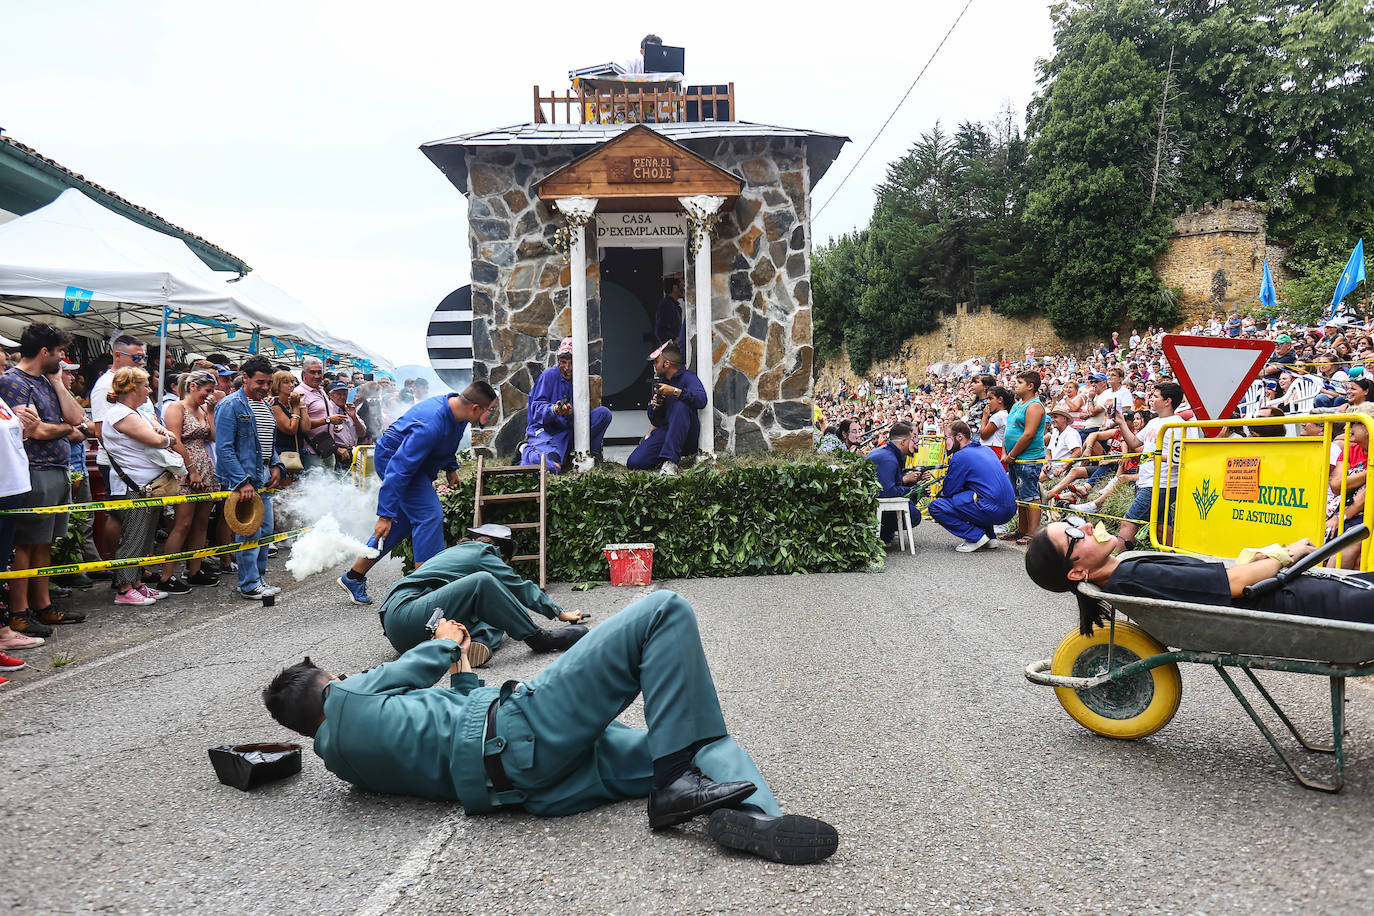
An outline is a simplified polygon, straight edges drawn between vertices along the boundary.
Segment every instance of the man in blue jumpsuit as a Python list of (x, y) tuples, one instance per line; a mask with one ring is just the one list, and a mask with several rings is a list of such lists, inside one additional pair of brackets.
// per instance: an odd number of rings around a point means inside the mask
[[(547, 466), (554, 473), (560, 473), (573, 442), (572, 380), (573, 376), (573, 342), (571, 337), (564, 339), (557, 353), (556, 365), (540, 374), (529, 395), (526, 445), (520, 457), (521, 465), (538, 465), (542, 454), (548, 454)], [(590, 409), (590, 452), (600, 458), (605, 434), (611, 423), (612, 415), (609, 408), (601, 406)]]
[(998, 457), (975, 437), (964, 421), (956, 421), (949, 425), (953, 443), (946, 473), (942, 483), (940, 496), (931, 501), (929, 508), (932, 518), (945, 529), (964, 540), (954, 548), (960, 552), (971, 552), (983, 547), (997, 545), (992, 527), (1007, 521), (1017, 510), (1015, 493), (1006, 470)]
[[(435, 610), (443, 610), (443, 617), (463, 624), (474, 638), (468, 654), (473, 667), (482, 667), (507, 634), (526, 643), (535, 653), (568, 649), (587, 633), (587, 627), (578, 624), (582, 613), (562, 610), (537, 585), (520, 577), (508, 564), (515, 547), (508, 527), (490, 524), (467, 530), (470, 538), (441, 552), (397, 582), (383, 600), (379, 613), (386, 637), (398, 652), (404, 653), (431, 636), (426, 627)], [(531, 612), (574, 625), (551, 631), (539, 628), (530, 618)]]
[[(887, 443), (869, 453), (867, 457), (875, 465), (877, 477), (882, 488), (878, 496), (882, 499), (904, 497), (910, 498), (914, 488), (921, 475), (918, 471), (903, 472), (906, 457), (913, 453), (914, 445), (911, 426), (905, 423), (897, 422), (889, 430)], [(897, 534), (898, 520), (884, 513), (880, 537), (886, 544)], [(909, 501), (909, 510), (912, 527), (918, 526), (921, 520), (921, 512), (913, 501)]]
[(658, 466), (663, 474), (676, 474), (683, 454), (690, 454), (696, 451), (700, 433), (698, 411), (706, 406), (706, 392), (698, 377), (684, 367), (682, 351), (673, 343), (658, 349), (654, 364), (657, 380), (648, 413), (652, 431), (634, 450), (627, 460), (627, 468), (634, 470), (650, 470)]
[[(648, 796), (649, 827), (659, 829), (711, 814), (709, 834), (724, 845), (788, 864), (815, 862), (830, 856), (839, 845), (836, 830), (821, 820), (783, 814), (751, 757), (728, 734), (691, 607), (677, 594), (660, 590), (616, 614), (531, 680), (487, 688), (471, 671), (467, 655), (471, 636), (455, 621), (441, 621), (434, 637), (394, 661), (340, 680), (306, 660), (281, 672), (263, 693), (264, 702), (276, 722), (314, 739), (314, 749), (332, 773), (366, 790), (460, 802), (468, 815), (515, 804), (536, 815), (563, 816), (624, 799)], [(630, 728), (616, 719), (642, 692), (645, 729)], [(447, 671), (450, 687), (431, 686)]]
[(368, 546), (380, 549), (376, 558), (360, 557), (346, 574), (337, 580), (355, 604), (371, 604), (373, 599), (366, 593), (366, 573), (404, 538), (410, 535), (415, 563), (419, 565), (445, 548), (442, 510), (433, 482), (439, 471), (446, 470), (450, 486), (457, 485), (457, 451), (469, 422), (481, 427), (488, 419), (497, 394), (484, 380), (469, 385), (462, 394), (448, 393), (420, 401), (386, 429), (376, 446), (373, 463), (382, 482), (378, 496), (378, 519)]

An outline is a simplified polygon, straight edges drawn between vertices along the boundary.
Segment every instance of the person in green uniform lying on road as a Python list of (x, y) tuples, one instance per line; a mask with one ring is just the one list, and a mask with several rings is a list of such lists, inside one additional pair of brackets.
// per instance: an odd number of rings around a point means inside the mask
[[(468, 658), (474, 667), (485, 665), (506, 634), (523, 641), (535, 652), (564, 651), (587, 633), (587, 627), (572, 622), (584, 619), (578, 611), (564, 611), (538, 587), (516, 574), (508, 564), (515, 548), (509, 527), (489, 524), (467, 530), (470, 538), (433, 556), (391, 588), (379, 610), (385, 635), (398, 652), (404, 653), (431, 636), (426, 625), (436, 610), (442, 610), (444, 617), (464, 624), (474, 639)], [(529, 616), (531, 611), (572, 624), (552, 631), (539, 628)]]
[[(460, 802), (468, 815), (516, 804), (536, 815), (563, 816), (624, 799), (647, 796), (649, 825), (656, 830), (710, 814), (709, 833), (718, 843), (790, 865), (827, 859), (839, 847), (837, 830), (822, 820), (783, 813), (751, 758), (728, 734), (691, 606), (673, 591), (658, 591), (617, 613), (528, 682), (508, 681), (503, 687), (487, 687), (473, 674), (467, 657), (472, 638), (459, 623), (443, 620), (432, 637), (395, 660), (342, 680), (306, 660), (280, 672), (263, 693), (264, 703), (277, 723), (314, 739), (314, 750), (333, 774), (366, 790)], [(646, 728), (635, 729), (615, 720), (642, 693)], [(450, 687), (431, 686), (447, 671)]]

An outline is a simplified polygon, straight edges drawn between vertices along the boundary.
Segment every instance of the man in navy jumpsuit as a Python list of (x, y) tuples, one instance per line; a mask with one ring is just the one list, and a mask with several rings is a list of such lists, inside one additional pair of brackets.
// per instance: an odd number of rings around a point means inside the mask
[(706, 406), (706, 392), (698, 376), (683, 367), (683, 352), (673, 343), (659, 349), (654, 366), (658, 382), (655, 387), (653, 401), (648, 409), (651, 432), (634, 450), (627, 460), (627, 468), (634, 470), (649, 470), (659, 467), (664, 474), (676, 474), (683, 453), (690, 454), (696, 451), (700, 433), (698, 411)]
[(941, 495), (930, 503), (929, 510), (932, 518), (949, 532), (964, 540), (955, 549), (961, 552), (971, 552), (987, 545), (995, 545), (994, 526), (1007, 521), (1017, 510), (1015, 493), (1005, 468), (998, 457), (975, 437), (963, 421), (955, 421), (950, 427), (953, 443), (946, 474), (942, 481)]
[(411, 537), (414, 560), (419, 565), (445, 548), (442, 509), (433, 482), (440, 470), (447, 471), (450, 486), (457, 484), (457, 451), (469, 422), (481, 426), (489, 419), (496, 395), (490, 385), (480, 380), (467, 387), (462, 394), (450, 393), (421, 400), (385, 430), (374, 451), (374, 465), (382, 483), (378, 495), (377, 523), (367, 546), (380, 549), (376, 558), (360, 557), (349, 571), (337, 580), (355, 604), (371, 604), (373, 599), (366, 593), (366, 573), (406, 536)]
[[(869, 453), (867, 457), (875, 465), (877, 477), (882, 488), (878, 497), (883, 499), (905, 497), (909, 499), (914, 485), (920, 478), (919, 471), (904, 472), (905, 458), (912, 453), (914, 444), (911, 426), (900, 422), (894, 424), (889, 430), (887, 443)], [(897, 533), (897, 520), (884, 513), (880, 537), (886, 543)], [(921, 512), (914, 502), (909, 502), (909, 510), (912, 527), (920, 524)]]
[[(784, 815), (753, 760), (728, 734), (692, 608), (676, 593), (660, 590), (612, 616), (531, 680), (487, 688), (471, 671), (467, 655), (471, 637), (458, 622), (442, 621), (433, 637), (394, 661), (339, 680), (307, 659), (282, 671), (262, 694), (266, 707), (279, 724), (313, 738), (315, 751), (333, 774), (366, 790), (460, 802), (468, 815), (516, 804), (535, 815), (564, 816), (620, 800), (648, 796), (649, 826), (657, 830), (710, 814), (709, 834), (719, 843), (790, 865), (819, 861), (836, 851), (839, 836), (828, 823), (799, 815)], [(642, 693), (645, 728), (631, 728), (616, 719)], [(432, 687), (447, 670), (451, 677), (449, 687)]]
[[(563, 340), (557, 354), (557, 365), (542, 372), (529, 394), (526, 445), (520, 457), (521, 465), (538, 465), (542, 454), (548, 454), (547, 466), (554, 473), (560, 472), (573, 441), (572, 379), (573, 375), (573, 341), (570, 337)], [(590, 409), (590, 451), (597, 456), (601, 455), (603, 439), (613, 417), (608, 407), (600, 406)]]

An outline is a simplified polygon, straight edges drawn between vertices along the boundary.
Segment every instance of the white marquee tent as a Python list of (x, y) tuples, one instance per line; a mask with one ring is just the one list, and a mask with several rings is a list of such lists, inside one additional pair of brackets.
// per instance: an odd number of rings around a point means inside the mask
[(184, 242), (145, 227), (103, 207), (76, 189), (65, 190), (49, 205), (0, 225), (0, 333), (16, 339), (26, 323), (43, 320), (81, 337), (107, 340), (117, 328), (133, 332), (153, 344), (166, 314), (168, 346), (201, 352), (263, 353), (271, 357), (331, 356), (364, 368), (390, 368), (390, 362), (356, 344), (317, 329), (313, 318), (299, 302), (254, 274), (228, 280), (205, 265)]

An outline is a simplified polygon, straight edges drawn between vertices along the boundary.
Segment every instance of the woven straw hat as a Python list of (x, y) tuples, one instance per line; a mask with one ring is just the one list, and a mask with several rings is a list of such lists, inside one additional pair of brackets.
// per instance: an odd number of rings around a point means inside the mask
[(250, 537), (256, 534), (263, 524), (265, 510), (261, 496), (255, 492), (252, 499), (248, 501), (241, 500), (236, 490), (224, 500), (224, 515), (226, 522), (232, 531), (241, 536)]

